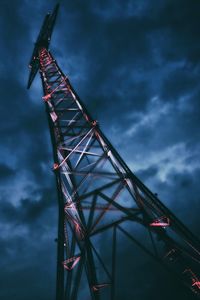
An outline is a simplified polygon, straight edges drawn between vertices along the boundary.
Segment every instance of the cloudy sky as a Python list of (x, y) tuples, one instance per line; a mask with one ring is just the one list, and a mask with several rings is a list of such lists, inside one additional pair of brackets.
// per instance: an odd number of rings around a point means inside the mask
[[(199, 151), (200, 101), (200, 2), (196, 0), (159, 0), (155, 1), (141, 0), (63, 0), (51, 43), (51, 50), (62, 69), (69, 77), (72, 84), (94, 118), (99, 120), (102, 129), (130, 167), (162, 200), (196, 235), (200, 234), (199, 212), (200, 208), (200, 156)], [(55, 6), (55, 0), (0, 0), (0, 11), (1, 55), (0, 66), (1, 104), (0, 183), (0, 255), (0, 299), (33, 300), (53, 300), (55, 293), (56, 235), (57, 227), (57, 207), (54, 178), (51, 168), (52, 164), (52, 153), (46, 117), (42, 101), (42, 90), (39, 75), (35, 80), (30, 90), (26, 89), (28, 74), (28, 66), (33, 47), (35, 41), (45, 14)], [(156, 279), (148, 289), (141, 283), (142, 293), (137, 295), (137, 299), (145, 300), (153, 299), (156, 293), (163, 300), (173, 296), (176, 290), (176, 298), (185, 296), (174, 286), (160, 281), (161, 287), (157, 290)], [(146, 283), (154, 270), (154, 265), (149, 264), (150, 273), (140, 272), (141, 276)], [(155, 268), (155, 278), (159, 279), (159, 273)]]

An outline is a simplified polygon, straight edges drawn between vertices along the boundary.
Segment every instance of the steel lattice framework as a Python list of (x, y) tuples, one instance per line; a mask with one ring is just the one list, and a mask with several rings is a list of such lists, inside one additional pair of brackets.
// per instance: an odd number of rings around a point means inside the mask
[[(46, 16), (33, 52), (30, 65), (31, 69), (28, 86), (30, 86), (38, 70), (41, 76), (44, 94), (43, 98), (46, 108), (53, 147), (54, 161), (53, 169), (55, 173), (57, 185), (59, 206), (57, 273), (57, 300), (71, 300), (80, 299), (81, 294), (87, 300), (116, 299), (119, 286), (116, 282), (118, 277), (117, 270), (118, 255), (117, 250), (122, 235), (131, 241), (146, 253), (162, 265), (191, 290), (196, 296), (200, 298), (200, 282), (198, 277), (200, 257), (200, 242), (152, 192), (134, 175), (102, 132), (97, 121), (92, 118), (74, 90), (67, 76), (64, 75), (48, 48), (58, 9), (58, 4), (53, 13)], [(134, 260), (134, 248), (129, 258)]]

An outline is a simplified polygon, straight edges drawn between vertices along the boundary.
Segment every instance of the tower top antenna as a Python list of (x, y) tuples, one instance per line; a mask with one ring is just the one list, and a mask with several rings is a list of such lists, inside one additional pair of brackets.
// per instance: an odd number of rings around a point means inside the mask
[(57, 17), (59, 6), (59, 4), (57, 4), (54, 9), (52, 13), (48, 13), (45, 17), (40, 31), (37, 39), (35, 45), (31, 58), (29, 65), (30, 69), (30, 71), (27, 88), (29, 89), (36, 75), (39, 68), (39, 60), (38, 56), (39, 52), (39, 49), (44, 48), (48, 49), (49, 47), (50, 42), (55, 23)]

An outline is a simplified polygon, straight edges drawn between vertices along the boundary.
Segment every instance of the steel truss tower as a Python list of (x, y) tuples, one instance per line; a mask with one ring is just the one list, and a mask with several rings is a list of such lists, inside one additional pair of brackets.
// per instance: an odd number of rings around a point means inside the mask
[[(123, 259), (118, 251), (126, 239), (130, 241), (145, 253), (150, 256), (158, 262), (193, 292), (195, 296), (200, 297), (200, 280), (198, 276), (200, 257), (200, 242), (176, 217), (132, 172), (102, 132), (97, 121), (92, 118), (74, 90), (67, 76), (64, 75), (48, 48), (58, 9), (58, 4), (52, 14), (48, 14), (45, 19), (34, 49), (30, 64), (31, 69), (28, 85), (28, 89), (39, 69), (44, 93), (43, 100), (45, 104), (53, 147), (54, 162), (53, 167), (57, 185), (59, 209), (59, 216), (57, 250), (57, 300), (90, 299), (94, 300), (109, 299), (117, 299), (119, 289), (123, 289), (119, 282), (118, 263)], [(134, 248), (130, 248), (129, 259), (134, 261)], [(132, 298), (135, 290), (131, 290)]]

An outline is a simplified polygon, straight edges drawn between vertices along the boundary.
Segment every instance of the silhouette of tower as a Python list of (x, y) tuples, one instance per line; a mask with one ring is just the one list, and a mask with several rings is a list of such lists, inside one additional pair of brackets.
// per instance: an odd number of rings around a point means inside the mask
[[(43, 99), (46, 109), (53, 148), (54, 163), (53, 168), (55, 174), (58, 194), (59, 214), (57, 249), (57, 279), (56, 300), (90, 299), (94, 300), (109, 299), (117, 299), (118, 291), (124, 287), (118, 284), (119, 277), (124, 278), (123, 274), (118, 275), (118, 264), (128, 260), (119, 253), (119, 244), (125, 243), (126, 239), (130, 241), (145, 253), (154, 259), (170, 272), (176, 278), (192, 291), (195, 296), (200, 297), (200, 281), (198, 277), (200, 257), (200, 242), (176, 217), (132, 172), (102, 132), (97, 121), (92, 118), (74, 90), (68, 78), (62, 71), (51, 53), (48, 49), (58, 10), (58, 4), (52, 14), (47, 14), (36, 42), (30, 64), (29, 88), (38, 70), (41, 77), (44, 95)], [(131, 248), (128, 259), (134, 261), (134, 248)], [(134, 289), (131, 294), (134, 298)]]

